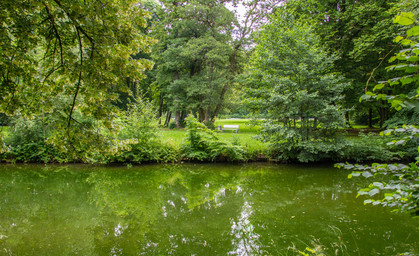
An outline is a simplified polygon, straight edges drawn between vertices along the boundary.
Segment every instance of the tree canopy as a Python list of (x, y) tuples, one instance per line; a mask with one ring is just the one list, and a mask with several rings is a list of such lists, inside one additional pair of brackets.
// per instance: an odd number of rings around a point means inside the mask
[[(84, 115), (103, 120), (110, 127), (109, 118), (116, 110), (108, 103), (116, 99), (118, 90), (127, 91), (125, 84), (126, 77), (137, 79), (143, 78), (144, 70), (152, 68), (152, 61), (132, 58), (137, 52), (148, 52), (154, 40), (143, 33), (141, 28), (145, 26), (149, 14), (138, 5), (137, 1), (84, 1), (56, 0), (34, 1), (1, 1), (0, 46), (1, 50), (0, 67), (0, 111), (9, 115), (20, 114), (31, 116), (44, 112), (61, 111), (66, 120), (67, 128), (71, 125), (76, 110)], [(61, 107), (57, 110), (56, 101), (61, 101)]]
[[(249, 86), (250, 103), (255, 111), (266, 111), (270, 121), (263, 130), (263, 135), (266, 140), (270, 141), (272, 150), (278, 152), (283, 160), (293, 159), (297, 158), (301, 161), (310, 161), (314, 157), (318, 159), (320, 154), (338, 150), (326, 147), (332, 139), (337, 129), (344, 126), (342, 103), (342, 92), (346, 85), (342, 79), (341, 75), (332, 71), (334, 56), (329, 56), (321, 45), (318, 36), (313, 32), (313, 28), (308, 22), (297, 20), (293, 14), (284, 9), (278, 11), (271, 19), (269, 24), (264, 26), (257, 39), (257, 45), (251, 59), (248, 82)], [(313, 150), (311, 143), (315, 142), (317, 150)]]

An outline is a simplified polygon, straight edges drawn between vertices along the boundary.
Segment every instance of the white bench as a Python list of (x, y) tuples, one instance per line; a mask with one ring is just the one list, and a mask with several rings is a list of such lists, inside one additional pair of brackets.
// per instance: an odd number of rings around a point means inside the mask
[(239, 130), (239, 125), (223, 125), (221, 131), (228, 130), (235, 130), (236, 134)]

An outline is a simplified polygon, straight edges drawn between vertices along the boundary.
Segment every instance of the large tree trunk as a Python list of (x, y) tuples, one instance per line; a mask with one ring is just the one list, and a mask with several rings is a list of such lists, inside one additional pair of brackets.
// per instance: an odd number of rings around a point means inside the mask
[(176, 128), (179, 128), (177, 129), (181, 128), (180, 122), (181, 118), (180, 112), (179, 111), (175, 111), (175, 122)]
[(372, 108), (369, 108), (368, 121), (368, 128), (372, 128), (372, 112), (373, 112)]
[[(382, 128), (384, 124), (385, 121), (388, 120), (388, 110), (389, 110), (387, 106), (383, 106), (383, 107), (380, 108), (380, 128)], [(384, 103), (382, 104), (384, 105)]]
[(204, 115), (204, 110), (201, 108), (199, 108), (199, 121), (202, 122), (204, 121), (204, 117), (205, 113)]
[(210, 108), (209, 105), (206, 109), (205, 114), (204, 123), (207, 124), (210, 122)]

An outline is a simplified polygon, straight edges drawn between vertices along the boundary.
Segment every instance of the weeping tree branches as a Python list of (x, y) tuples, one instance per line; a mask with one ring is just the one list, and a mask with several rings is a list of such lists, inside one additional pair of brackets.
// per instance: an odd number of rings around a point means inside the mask
[(75, 109), (85, 115), (91, 115), (99, 119), (108, 119), (111, 106), (110, 102), (116, 98), (115, 91), (126, 90), (124, 82), (127, 76), (134, 80), (142, 78), (144, 70), (152, 68), (152, 63), (144, 59), (134, 59), (130, 57), (139, 52), (148, 52), (154, 40), (143, 34), (140, 29), (146, 25), (148, 13), (138, 7), (136, 1), (94, 1), (94, 2), (62, 0), (28, 1), (13, 1), (5, 0), (0, 3), (2, 24), (0, 24), (0, 46), (1, 50), (0, 69), (0, 111), (11, 115), (18, 113), (30, 116), (42, 112), (53, 112), (56, 97), (65, 99), (61, 102), (68, 102), (67, 117), (69, 128)]

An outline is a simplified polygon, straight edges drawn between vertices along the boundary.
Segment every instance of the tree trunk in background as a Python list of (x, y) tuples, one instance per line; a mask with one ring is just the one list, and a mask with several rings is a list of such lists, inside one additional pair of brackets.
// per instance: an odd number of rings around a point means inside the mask
[(345, 116), (346, 124), (350, 127), (351, 127), (350, 122), (349, 112), (347, 111), (345, 111)]
[(205, 114), (204, 123), (207, 124), (210, 122), (210, 108), (209, 105), (206, 109)]
[(168, 127), (171, 119), (171, 111), (167, 111), (166, 119), (165, 122), (164, 127)]
[(203, 122), (204, 120), (204, 110), (201, 108), (199, 108), (199, 118), (198, 118), (200, 122)]
[(372, 108), (369, 108), (368, 123), (368, 128), (372, 128)]
[(181, 116), (179, 112), (180, 111), (175, 111), (175, 122), (176, 128), (179, 128), (177, 129), (181, 128), (180, 122)]
[(385, 106), (380, 108), (380, 128), (382, 128), (384, 124), (385, 121), (388, 120), (388, 111), (389, 111), (388, 107)]
[(188, 113), (185, 111), (181, 111), (180, 120), (180, 124), (181, 128), (183, 123), (184, 125), (185, 119)]
[(163, 97), (161, 97), (159, 106), (158, 115), (157, 117), (159, 121), (158, 122), (159, 127), (161, 124), (161, 120), (163, 112), (162, 113), (163, 109)]

